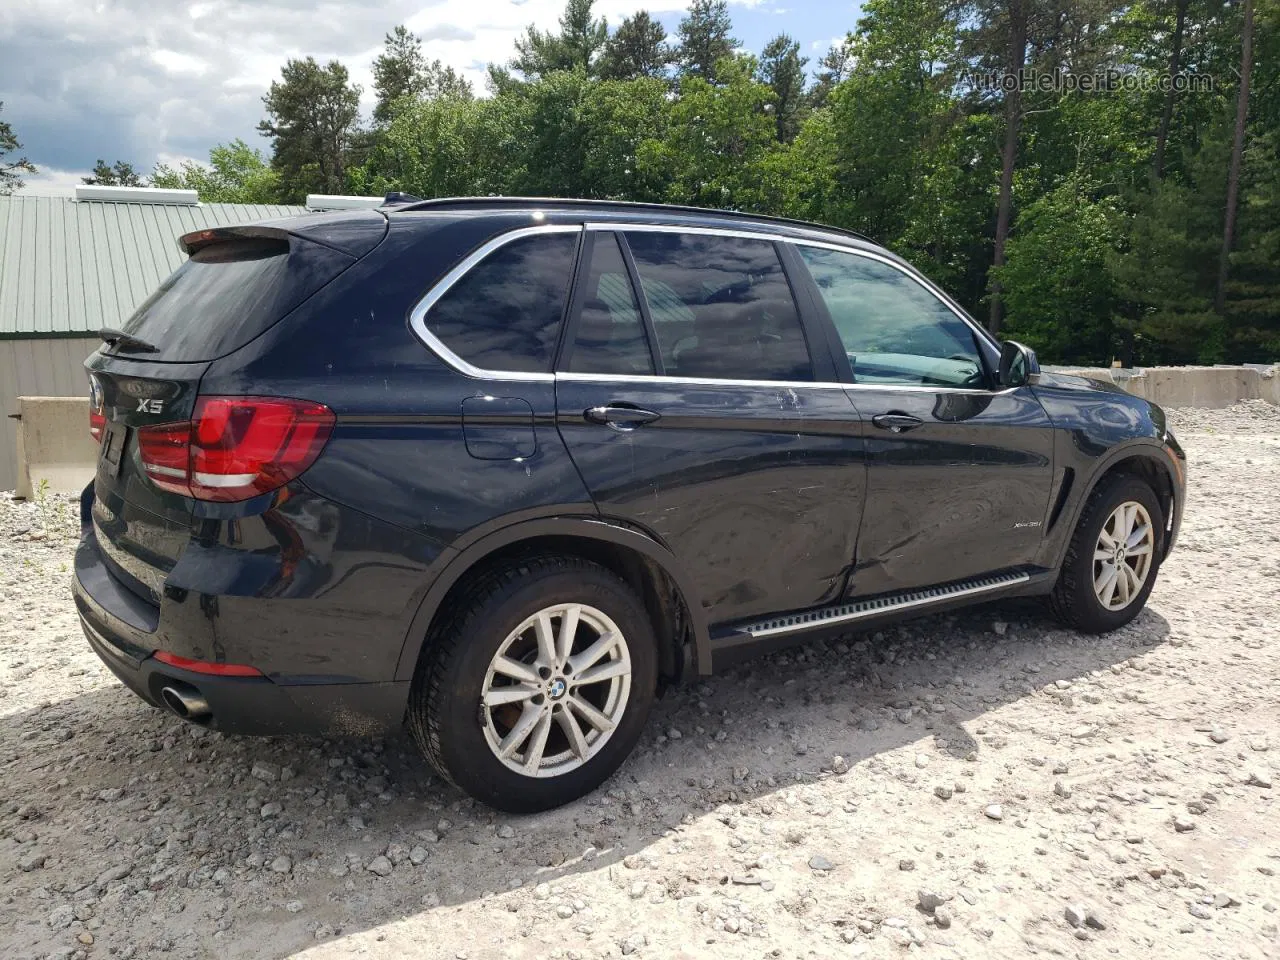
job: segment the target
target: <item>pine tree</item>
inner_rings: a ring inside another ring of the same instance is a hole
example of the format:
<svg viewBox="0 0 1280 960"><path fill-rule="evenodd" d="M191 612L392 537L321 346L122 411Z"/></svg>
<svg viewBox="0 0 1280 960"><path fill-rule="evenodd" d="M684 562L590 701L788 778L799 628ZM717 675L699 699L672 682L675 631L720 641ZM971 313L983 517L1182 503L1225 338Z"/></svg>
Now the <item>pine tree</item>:
<svg viewBox="0 0 1280 960"><path fill-rule="evenodd" d="M682 75L696 76L711 82L716 81L716 66L719 61L731 55L740 42L732 36L732 25L725 0L693 0L686 17L681 20L677 31L679 38L677 61Z"/></svg>
<svg viewBox="0 0 1280 960"><path fill-rule="evenodd" d="M25 186L20 174L36 174L36 168L25 156L12 161L7 162L3 159L7 154L15 152L22 148L9 123L0 121L0 195L7 195ZM4 102L0 101L0 110Z"/></svg>
<svg viewBox="0 0 1280 960"><path fill-rule="evenodd" d="M674 55L666 41L666 30L644 10L623 20L614 34L608 38L599 66L600 76L605 79L629 80L647 77L664 77Z"/></svg>
<svg viewBox="0 0 1280 960"><path fill-rule="evenodd" d="M132 164L125 161L118 160L112 165L108 165L103 159L98 159L91 176L82 178L82 183L87 185L139 187L144 185L142 178L137 174Z"/></svg>
<svg viewBox="0 0 1280 960"><path fill-rule="evenodd" d="M770 40L764 49L757 70L757 78L772 89L776 98L773 105L778 141L789 143L794 140L802 124L807 107L805 92L806 79L805 68L809 59L799 55L800 44L784 33Z"/></svg>
<svg viewBox="0 0 1280 960"><path fill-rule="evenodd" d="M373 65L374 83L377 99L373 114L375 124L387 125L395 116L397 102L408 96L433 98L444 97L456 97L469 98L473 95L470 83L451 67L442 64L439 59L427 62L422 52L420 39L401 25L385 38L384 52L376 58Z"/></svg>
<svg viewBox="0 0 1280 960"><path fill-rule="evenodd" d="M335 60L322 67L312 57L302 60L290 59L282 70L281 80L274 81L263 100L268 116L258 124L259 131L273 142L272 166L280 174L282 201L299 202L309 193L343 193L346 187L345 175L351 143L359 118L360 87L350 83L347 68Z"/></svg>
<svg viewBox="0 0 1280 960"><path fill-rule="evenodd" d="M543 32L531 24L516 42L517 55L510 63L511 68L523 74L526 79L535 80L555 71L579 69L592 76L608 37L607 21L594 18L592 10L594 0L569 0L559 21L560 33Z"/></svg>
<svg viewBox="0 0 1280 960"><path fill-rule="evenodd" d="M816 108L821 108L827 104L832 90L847 78L854 65L854 36L850 32L841 43L832 45L818 63L819 69L814 86L810 94L811 104Z"/></svg>

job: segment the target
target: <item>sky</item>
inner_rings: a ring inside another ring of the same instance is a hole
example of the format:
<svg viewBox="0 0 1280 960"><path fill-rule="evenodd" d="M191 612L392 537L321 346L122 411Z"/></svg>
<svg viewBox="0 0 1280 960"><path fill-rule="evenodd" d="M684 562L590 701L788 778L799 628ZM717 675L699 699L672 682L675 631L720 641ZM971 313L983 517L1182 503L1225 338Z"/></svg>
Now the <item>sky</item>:
<svg viewBox="0 0 1280 960"><path fill-rule="evenodd" d="M362 109L367 118L373 105L371 67L386 33L402 22L423 39L426 55L463 71L482 92L484 65L511 58L515 38L531 23L543 29L555 28L564 0L116 0L1 0L0 15L0 119L9 123L40 173L27 179L26 193L67 194L98 158L130 161L140 173L149 173L155 164L207 159L210 146L239 137L270 152L255 130L263 114L261 98L287 58L313 55L319 60L341 59L364 90ZM812 68L828 47L856 25L858 0L729 0L736 36L745 49L758 53L770 37L785 31L797 39ZM672 34L689 0L596 0L595 11L614 25L638 9L648 9Z"/></svg>

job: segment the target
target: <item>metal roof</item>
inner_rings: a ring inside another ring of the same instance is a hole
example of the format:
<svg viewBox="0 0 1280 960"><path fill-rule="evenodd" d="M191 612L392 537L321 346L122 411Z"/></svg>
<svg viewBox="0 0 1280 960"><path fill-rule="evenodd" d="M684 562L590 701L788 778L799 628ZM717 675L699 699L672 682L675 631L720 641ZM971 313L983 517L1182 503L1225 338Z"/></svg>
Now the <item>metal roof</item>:
<svg viewBox="0 0 1280 960"><path fill-rule="evenodd" d="M105 326L119 326L184 259L176 238L193 230L304 214L305 208L292 206L225 204L177 205L170 204L80 201L58 197L0 196L0 338L54 336L85 336Z"/></svg>

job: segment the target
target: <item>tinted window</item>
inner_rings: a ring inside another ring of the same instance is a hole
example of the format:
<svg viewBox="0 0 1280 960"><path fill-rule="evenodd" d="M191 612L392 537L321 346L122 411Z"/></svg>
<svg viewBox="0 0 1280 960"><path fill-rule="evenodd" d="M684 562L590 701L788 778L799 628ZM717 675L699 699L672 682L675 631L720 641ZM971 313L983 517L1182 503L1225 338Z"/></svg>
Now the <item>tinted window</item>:
<svg viewBox="0 0 1280 960"><path fill-rule="evenodd" d="M301 239L246 238L217 242L201 249L169 276L123 325L124 332L157 346L157 353L127 354L150 360L192 362L216 359L242 346L274 324L354 262L351 257ZM111 319L102 320L104 326L111 325Z"/></svg>
<svg viewBox="0 0 1280 960"><path fill-rule="evenodd" d="M812 366L795 304L774 245L767 241L706 235L638 231L627 235L653 319L666 375L728 379L813 380Z"/></svg>
<svg viewBox="0 0 1280 960"><path fill-rule="evenodd" d="M941 300L912 277L891 265L859 255L801 245L798 250L809 268L837 328L858 382L924 385L985 386L984 368L976 347L973 331Z"/></svg>
<svg viewBox="0 0 1280 960"><path fill-rule="evenodd" d="M460 357L474 366L495 371L550 372L568 285L572 273L578 234L534 234L511 242L492 253L454 284L431 308L426 317L427 328Z"/></svg>
<svg viewBox="0 0 1280 960"><path fill-rule="evenodd" d="M610 233L596 236L584 294L584 300L569 369L574 372L624 374L653 374L652 360L640 310L616 237Z"/></svg>

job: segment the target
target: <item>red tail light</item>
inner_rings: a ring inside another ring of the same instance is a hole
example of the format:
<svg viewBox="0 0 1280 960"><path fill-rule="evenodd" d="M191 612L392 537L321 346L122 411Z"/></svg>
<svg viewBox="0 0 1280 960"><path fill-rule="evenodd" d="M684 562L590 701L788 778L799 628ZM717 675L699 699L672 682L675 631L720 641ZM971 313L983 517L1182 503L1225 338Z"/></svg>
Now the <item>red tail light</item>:
<svg viewBox="0 0 1280 960"><path fill-rule="evenodd" d="M145 427L138 429L139 456L150 480L158 487L200 500L227 502L244 500L277 489L299 476L315 462L328 439L336 419L325 405L301 400L251 397L204 397L197 400L193 420Z"/></svg>
<svg viewBox="0 0 1280 960"><path fill-rule="evenodd" d="M104 397L102 389L96 377L90 376L90 401L89 416L91 437L97 442L101 443L105 427Z"/></svg>

